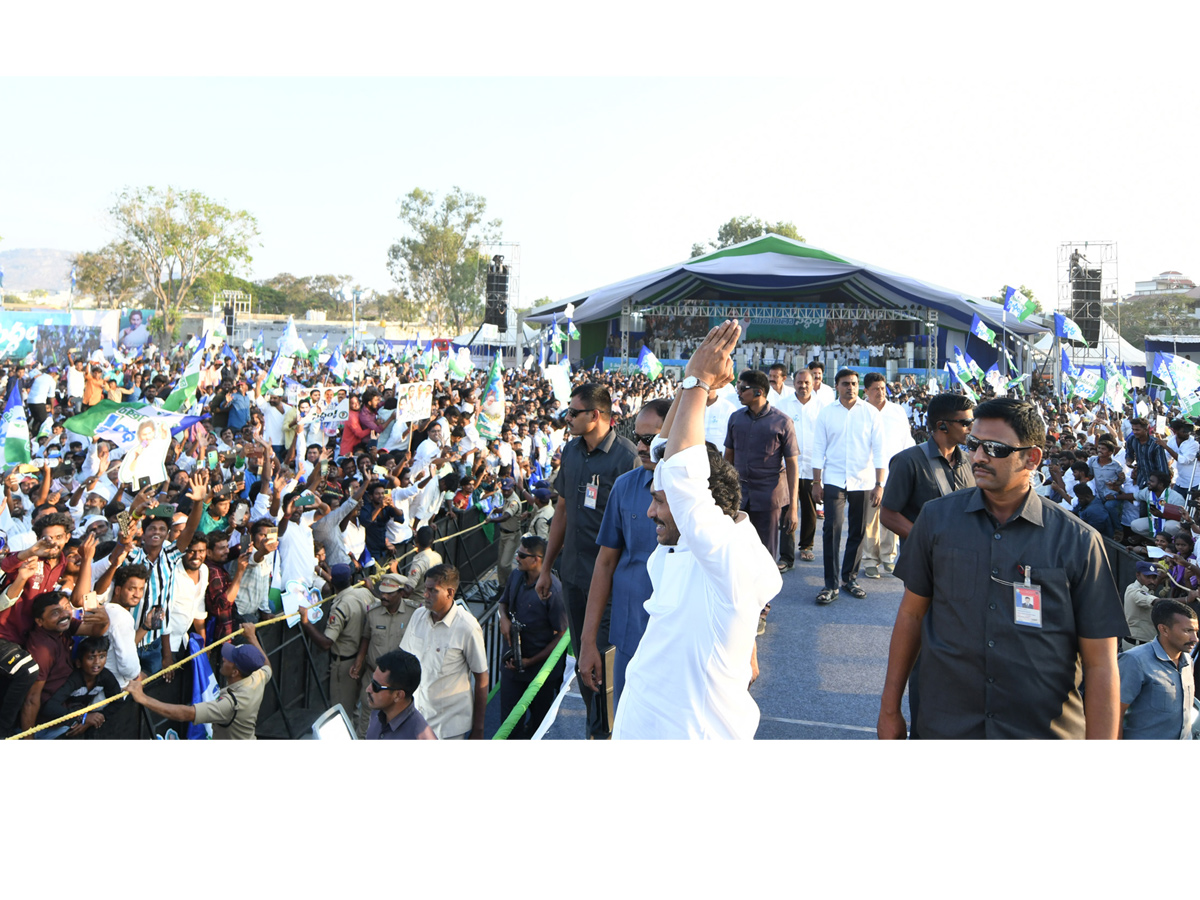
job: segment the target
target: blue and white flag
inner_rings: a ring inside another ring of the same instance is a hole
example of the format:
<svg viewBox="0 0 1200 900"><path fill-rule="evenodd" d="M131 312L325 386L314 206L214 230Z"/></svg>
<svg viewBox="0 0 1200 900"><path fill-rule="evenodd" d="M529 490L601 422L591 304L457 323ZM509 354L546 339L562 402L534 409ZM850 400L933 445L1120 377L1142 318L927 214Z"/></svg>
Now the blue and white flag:
<svg viewBox="0 0 1200 900"><path fill-rule="evenodd" d="M663 373L663 366L654 354L644 344L638 356L637 364L640 370L652 381L658 378Z"/></svg>
<svg viewBox="0 0 1200 900"><path fill-rule="evenodd" d="M970 327L970 333L991 346L995 347L996 337L995 331L990 328L975 314Z"/></svg>
<svg viewBox="0 0 1200 900"><path fill-rule="evenodd" d="M332 376L340 383L344 383L348 373L348 364L342 355L340 347L335 347L333 352L328 361L327 365Z"/></svg>
<svg viewBox="0 0 1200 900"><path fill-rule="evenodd" d="M1080 371L1072 362L1065 348L1062 348L1062 357L1061 370L1063 374L1068 376L1073 379L1079 377Z"/></svg>
<svg viewBox="0 0 1200 900"><path fill-rule="evenodd" d="M1023 321L1036 311L1036 302L1010 286L1006 286L1004 302L1004 308L1005 314L1014 314L1019 321Z"/></svg>
<svg viewBox="0 0 1200 900"><path fill-rule="evenodd" d="M71 271L71 286L70 291L73 295L76 291L77 277L77 266L73 265Z"/></svg>
<svg viewBox="0 0 1200 900"><path fill-rule="evenodd" d="M191 662L193 676L192 705L217 700L219 693L219 688L206 653L195 657ZM191 722L187 728L187 740L203 740L212 738L212 726L207 724L201 726ZM197 637L189 636L188 655L197 653L202 649Z"/></svg>
<svg viewBox="0 0 1200 900"><path fill-rule="evenodd" d="M1058 313L1054 313L1055 331L1055 335L1060 338L1079 342L1089 346L1078 325L1072 320Z"/></svg>
<svg viewBox="0 0 1200 900"><path fill-rule="evenodd" d="M0 445L3 455L3 465L8 466L31 462L31 450L29 428L17 378L11 378L9 394L3 412L0 416Z"/></svg>

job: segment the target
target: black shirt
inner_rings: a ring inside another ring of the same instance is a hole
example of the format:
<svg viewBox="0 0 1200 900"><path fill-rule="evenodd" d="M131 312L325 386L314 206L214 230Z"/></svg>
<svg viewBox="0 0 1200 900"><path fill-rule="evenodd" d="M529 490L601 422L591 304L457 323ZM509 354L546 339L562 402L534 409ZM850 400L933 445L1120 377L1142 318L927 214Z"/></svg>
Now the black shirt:
<svg viewBox="0 0 1200 900"><path fill-rule="evenodd" d="M898 513L911 522L915 522L923 506L929 502L942 496L942 488L929 465L937 466L946 476L946 483L951 492L976 486L969 459L961 448L956 447L952 456L953 463L946 460L932 438L923 444L905 449L891 458L889 466L889 474L881 503L883 507Z"/></svg>
<svg viewBox="0 0 1200 900"><path fill-rule="evenodd" d="M1082 677L1078 638L1098 639L1129 636L1121 599L1098 533L1067 512L1031 490L1012 520L1000 526L985 508L981 489L962 490L929 502L918 516L894 572L914 594L932 599L922 623L917 730L923 738L1084 738L1084 711L1079 687ZM996 582L1024 582L1017 566L1032 566L1031 581L1042 590L1042 628L1015 623L1014 587Z"/></svg>
<svg viewBox="0 0 1200 900"><path fill-rule="evenodd" d="M589 587L598 549L597 538L610 491L618 477L640 464L635 446L627 439L618 435L615 429L611 429L594 451L589 451L583 437L574 438L562 448L560 472L553 486L564 500L567 522L563 547L558 558L562 580L585 590ZM595 509L585 506L588 484L597 485Z"/></svg>

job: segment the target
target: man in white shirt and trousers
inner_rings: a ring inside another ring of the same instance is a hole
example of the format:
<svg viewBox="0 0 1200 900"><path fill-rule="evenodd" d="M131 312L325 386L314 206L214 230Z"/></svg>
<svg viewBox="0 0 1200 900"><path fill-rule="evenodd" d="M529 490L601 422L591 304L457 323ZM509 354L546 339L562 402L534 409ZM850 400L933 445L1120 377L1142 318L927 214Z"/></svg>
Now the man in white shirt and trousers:
<svg viewBox="0 0 1200 900"><path fill-rule="evenodd" d="M911 427L907 416L902 407L886 399L886 378L881 372L870 372L864 378L866 401L880 412L884 449L883 457L885 466L889 465L893 456L904 450L914 446ZM872 506L867 510L868 518L864 528L863 557L862 562L865 576L871 578L881 578L880 570L890 574L898 557L899 543L897 534L883 526L880 521L880 506Z"/></svg>
<svg viewBox="0 0 1200 900"><path fill-rule="evenodd" d="M823 556L825 587L817 596L816 604L827 605L839 596L837 557L844 523L847 531L846 547L841 569L841 589L860 600L867 594L857 583L866 520L872 507L877 508L882 498L884 464L881 419L878 410L858 397L858 374L849 369L841 369L834 378L839 400L823 408L818 416L814 434L812 491L815 502L827 502L823 527Z"/></svg>
<svg viewBox="0 0 1200 900"><path fill-rule="evenodd" d="M613 730L613 739L751 739L758 728L759 709L747 690L756 674L755 640L760 612L780 590L783 581L747 516L740 511L740 491L735 470L717 453L709 451L704 444L704 416L708 392L733 381L732 353L741 330L737 321L727 321L712 330L687 363L684 379L651 451L663 453L652 482L652 500L646 514L656 522L658 545L647 564L654 591L645 605L651 619L629 667Z"/></svg>

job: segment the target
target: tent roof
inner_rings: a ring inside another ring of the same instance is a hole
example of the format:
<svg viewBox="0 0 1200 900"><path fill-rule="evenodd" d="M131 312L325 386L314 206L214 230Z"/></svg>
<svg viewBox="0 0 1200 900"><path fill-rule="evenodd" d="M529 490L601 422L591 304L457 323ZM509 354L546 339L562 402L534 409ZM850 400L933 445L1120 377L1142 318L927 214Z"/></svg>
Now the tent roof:
<svg viewBox="0 0 1200 900"><path fill-rule="evenodd" d="M1081 365L1091 365L1103 363L1105 349L1110 348L1119 342L1120 350L1120 359L1123 363L1133 366L1146 366L1146 353L1122 338L1108 322L1101 320L1101 339L1099 343L1090 347L1074 346L1064 341L1063 346L1074 364ZM1054 338L1053 334L1048 334L1039 338L1033 345L1034 349L1044 354L1053 352Z"/></svg>
<svg viewBox="0 0 1200 900"><path fill-rule="evenodd" d="M798 302L858 302L871 307L894 308L917 306L930 308L966 330L975 314L992 327L1027 336L1048 330L1038 315L1021 322L1004 318L1002 305L837 255L808 244L774 234L767 235L537 308L526 319L548 324L555 314L561 315L569 302L575 304L575 324L609 319L619 314L624 303L629 299L639 311L652 312L650 306L694 299L724 300L751 297L762 300L794 299Z"/></svg>

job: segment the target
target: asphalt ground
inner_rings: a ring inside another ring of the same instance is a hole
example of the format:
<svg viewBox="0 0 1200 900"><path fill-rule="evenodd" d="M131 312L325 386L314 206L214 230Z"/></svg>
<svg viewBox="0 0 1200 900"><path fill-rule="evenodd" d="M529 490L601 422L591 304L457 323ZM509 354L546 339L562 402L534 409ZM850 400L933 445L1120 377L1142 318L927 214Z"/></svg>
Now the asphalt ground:
<svg viewBox="0 0 1200 900"><path fill-rule="evenodd" d="M880 579L866 578L861 569L858 582L868 595L859 600L843 592L829 606L816 606L815 597L824 586L821 545L823 520L818 520L813 563L798 560L794 569L783 574L783 589L772 602L765 633L758 638L759 678L749 690L760 708L761 718L756 740L841 740L874 738L892 628L903 591L902 582L880 570ZM574 682L544 740L572 740L585 738L584 705ZM903 708L907 720L909 716L906 695Z"/></svg>

